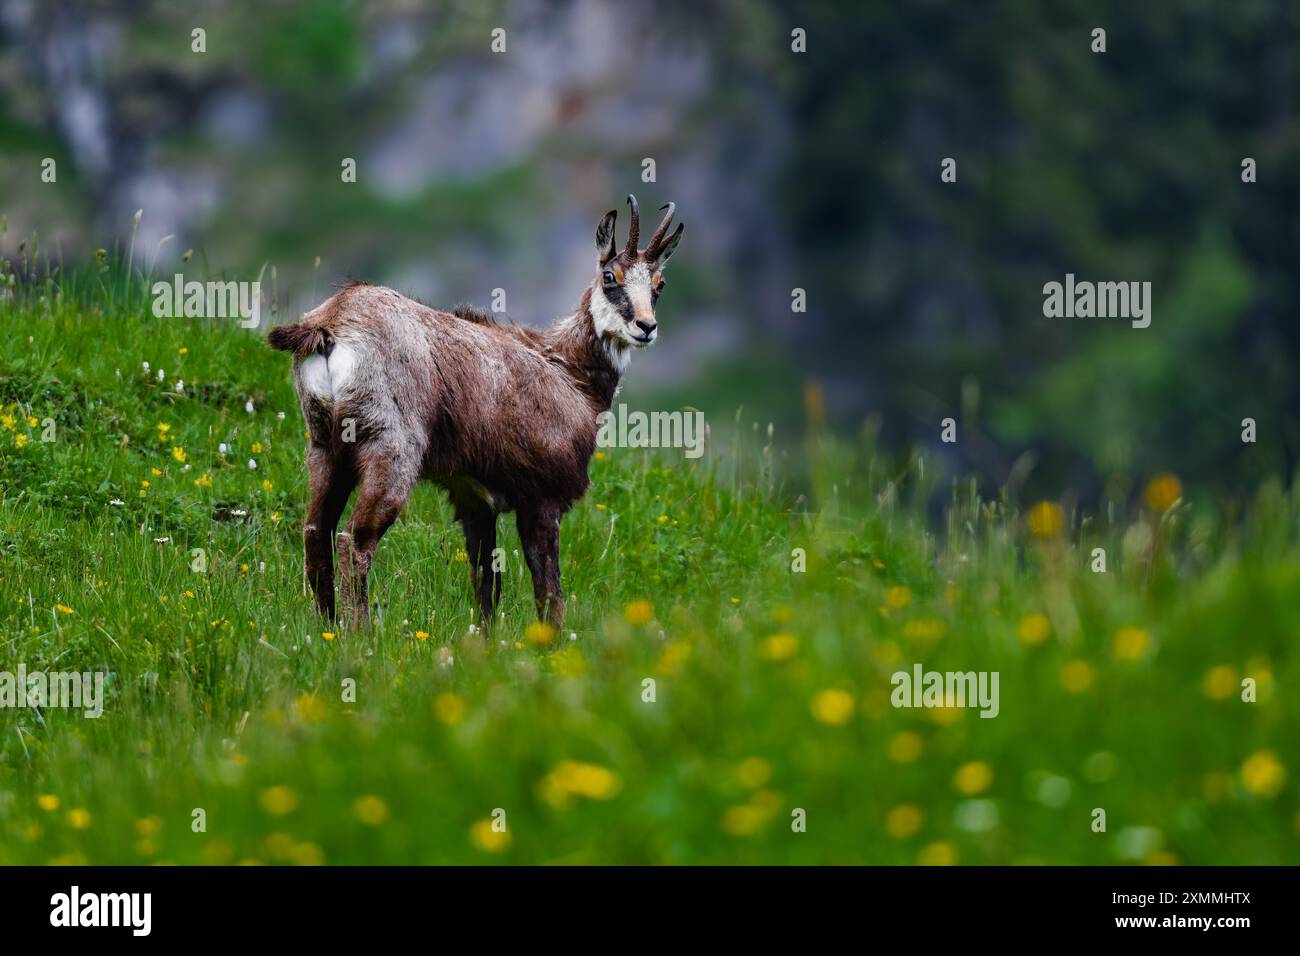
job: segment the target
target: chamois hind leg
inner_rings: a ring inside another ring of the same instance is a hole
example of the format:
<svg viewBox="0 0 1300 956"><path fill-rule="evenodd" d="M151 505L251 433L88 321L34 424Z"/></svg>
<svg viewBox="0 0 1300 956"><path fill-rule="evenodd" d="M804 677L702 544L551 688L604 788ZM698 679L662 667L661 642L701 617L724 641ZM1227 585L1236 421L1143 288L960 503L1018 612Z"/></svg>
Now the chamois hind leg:
<svg viewBox="0 0 1300 956"><path fill-rule="evenodd" d="M496 513L488 504L470 493L458 493L453 498L454 515L464 531L472 586L485 627L492 623L495 604L499 602L502 574L493 567L496 544Z"/></svg>
<svg viewBox="0 0 1300 956"><path fill-rule="evenodd" d="M559 552L559 528L562 510L546 504L536 507L522 508L517 513L517 525L525 558L533 580L535 600L539 619L558 628L562 627L565 608L560 579Z"/></svg>
<svg viewBox="0 0 1300 956"><path fill-rule="evenodd" d="M385 448L358 449L356 459L360 490L346 529L337 536L340 578L344 614L358 624L366 624L369 616L368 599L368 576L376 547L384 534L396 520L406 502L418 476L418 463L410 463Z"/></svg>
<svg viewBox="0 0 1300 956"><path fill-rule="evenodd" d="M308 453L310 496L304 530L305 570L320 613L333 620L336 614L333 557L333 541L336 528L355 484L355 478L350 463L333 454L324 446L313 443Z"/></svg>

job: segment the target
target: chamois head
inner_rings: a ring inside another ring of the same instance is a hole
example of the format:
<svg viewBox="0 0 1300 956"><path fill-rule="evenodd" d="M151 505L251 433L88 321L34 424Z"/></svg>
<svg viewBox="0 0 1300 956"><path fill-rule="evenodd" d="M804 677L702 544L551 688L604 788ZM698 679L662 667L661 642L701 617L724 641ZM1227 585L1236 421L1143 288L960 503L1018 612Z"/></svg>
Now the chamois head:
<svg viewBox="0 0 1300 956"><path fill-rule="evenodd" d="M597 332L607 344L619 350L649 345L657 338L656 303L664 288L663 270L682 236L685 224L680 224L669 236L667 232L676 206L670 202L661 207L666 213L645 249L638 251L639 231L639 211L635 196L629 194L627 201L631 209L631 221L626 246L620 251L615 248L616 209L608 212L598 225L596 236L599 274L592 288L591 309Z"/></svg>

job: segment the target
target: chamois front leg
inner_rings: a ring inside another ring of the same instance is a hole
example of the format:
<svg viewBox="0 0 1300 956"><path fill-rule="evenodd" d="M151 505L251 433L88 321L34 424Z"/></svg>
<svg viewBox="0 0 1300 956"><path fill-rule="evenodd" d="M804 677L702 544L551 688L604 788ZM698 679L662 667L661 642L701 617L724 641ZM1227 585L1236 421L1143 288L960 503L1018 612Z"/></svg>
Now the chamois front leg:
<svg viewBox="0 0 1300 956"><path fill-rule="evenodd" d="M559 529L561 510L550 505L534 508L520 508L517 517L517 525L525 558L533 580L535 600L539 619L559 629L563 623L565 607L560 578L559 553Z"/></svg>
<svg viewBox="0 0 1300 956"><path fill-rule="evenodd" d="M492 623L495 604L499 601L502 576L493 566L496 546L496 513L482 501L469 495L457 497L454 501L454 513L464 532L472 586L479 608L482 622L487 627Z"/></svg>

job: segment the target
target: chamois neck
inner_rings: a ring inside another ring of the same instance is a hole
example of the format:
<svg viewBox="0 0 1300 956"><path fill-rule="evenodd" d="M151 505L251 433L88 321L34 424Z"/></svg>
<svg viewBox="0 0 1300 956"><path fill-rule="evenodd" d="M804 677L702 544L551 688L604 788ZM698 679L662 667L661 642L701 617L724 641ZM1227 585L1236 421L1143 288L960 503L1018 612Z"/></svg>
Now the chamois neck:
<svg viewBox="0 0 1300 956"><path fill-rule="evenodd" d="M592 292L590 286L585 292L577 309L573 315L559 321L550 331L548 336L551 353L561 360L579 388L591 401L597 412L608 411L618 390L623 370L626 366L626 354L620 354L625 347L603 339L597 331L590 307Z"/></svg>

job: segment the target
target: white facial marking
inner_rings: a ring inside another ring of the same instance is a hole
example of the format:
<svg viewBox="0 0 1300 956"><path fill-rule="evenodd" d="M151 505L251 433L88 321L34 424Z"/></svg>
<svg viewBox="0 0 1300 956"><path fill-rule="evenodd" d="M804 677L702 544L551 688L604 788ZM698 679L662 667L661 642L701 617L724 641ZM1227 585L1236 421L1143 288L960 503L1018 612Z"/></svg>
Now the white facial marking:
<svg viewBox="0 0 1300 956"><path fill-rule="evenodd" d="M650 322L654 322L654 310L651 292L651 274L645 262L637 262L625 276L624 287L633 307L634 318ZM650 344L637 339L632 339L630 332L628 338L637 345ZM657 335L657 331L651 334L651 341ZM636 335L642 334L637 330Z"/></svg>
<svg viewBox="0 0 1300 956"><path fill-rule="evenodd" d="M623 315L608 301L601 282L594 284L590 307L596 332L604 344L611 363L621 375L629 364L631 350L651 344L657 337L657 330L651 332L648 340L643 339L641 330L625 321ZM654 322L654 310L651 292L651 273L645 262L637 262L624 275L623 288L633 308L634 317L650 322Z"/></svg>
<svg viewBox="0 0 1300 956"><path fill-rule="evenodd" d="M597 335L603 339L609 336L621 336L624 323L622 317L605 296L603 289L599 283L594 288L591 300L591 310L594 324Z"/></svg>

